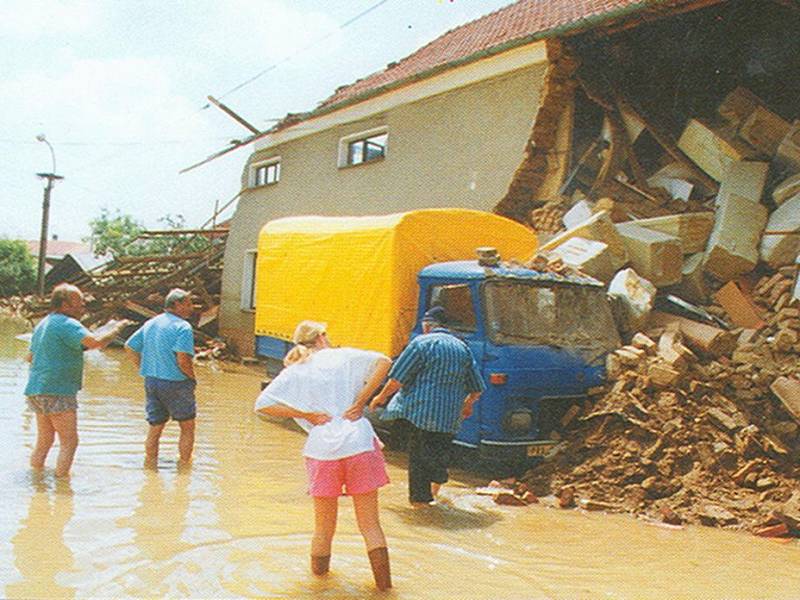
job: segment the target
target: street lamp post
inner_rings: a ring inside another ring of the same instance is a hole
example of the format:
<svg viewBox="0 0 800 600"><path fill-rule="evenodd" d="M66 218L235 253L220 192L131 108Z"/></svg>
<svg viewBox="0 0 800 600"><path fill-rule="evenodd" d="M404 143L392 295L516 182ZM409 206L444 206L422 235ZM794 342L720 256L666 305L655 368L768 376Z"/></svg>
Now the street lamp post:
<svg viewBox="0 0 800 600"><path fill-rule="evenodd" d="M56 175L56 163L54 149L43 133L36 136L37 141L44 142L48 147L50 151L52 160L52 171L49 173L37 173L37 176L46 181L44 191L38 260L37 277L37 292L40 297L44 295L44 281L45 261L47 249L47 243L50 201L50 195L55 180L63 180L62 176Z"/></svg>

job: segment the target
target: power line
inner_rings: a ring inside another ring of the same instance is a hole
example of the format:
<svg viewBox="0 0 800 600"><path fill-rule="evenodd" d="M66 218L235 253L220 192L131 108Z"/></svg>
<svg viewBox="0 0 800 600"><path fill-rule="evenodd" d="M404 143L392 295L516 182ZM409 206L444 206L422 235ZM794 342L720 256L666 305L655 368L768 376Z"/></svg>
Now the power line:
<svg viewBox="0 0 800 600"><path fill-rule="evenodd" d="M222 99L251 83L276 68L308 50L323 41L331 37L337 32L344 29L358 20L389 1L390 0L381 0L374 4L338 26L335 30L331 31L324 35L313 40L308 44L301 48L296 52L285 57L277 62L270 65L261 71L239 84L220 95L216 96L218 99ZM201 108L204 109L208 108L211 105L207 104Z"/></svg>

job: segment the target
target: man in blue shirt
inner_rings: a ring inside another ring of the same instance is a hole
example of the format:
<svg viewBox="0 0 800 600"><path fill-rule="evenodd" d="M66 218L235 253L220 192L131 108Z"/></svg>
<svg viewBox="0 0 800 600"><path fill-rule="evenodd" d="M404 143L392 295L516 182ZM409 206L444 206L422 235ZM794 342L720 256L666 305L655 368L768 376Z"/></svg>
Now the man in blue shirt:
<svg viewBox="0 0 800 600"><path fill-rule="evenodd" d="M28 382L25 389L28 406L36 414L37 428L37 441L30 460L32 468L41 470L57 433L59 438L59 451L55 473L55 477L66 477L69 473L78 444L77 421L77 392L82 388L83 352L87 349L103 348L109 344L129 321L112 321L95 333L90 332L79 320L85 312L84 294L75 285L61 284L54 288L51 295L51 311L34 329L27 361L31 363Z"/></svg>
<svg viewBox="0 0 800 600"><path fill-rule="evenodd" d="M187 320L192 314L194 309L190 293L179 288L170 291L165 298L165 312L150 319L128 339L125 347L139 368L145 380L146 406L146 418L150 426L145 445L146 456L145 465L152 468L157 466L160 437L166 423L170 417L180 424L179 455L181 463L189 464L194 443L196 403L194 394L196 383L193 367L194 339L192 327Z"/></svg>
<svg viewBox="0 0 800 600"><path fill-rule="evenodd" d="M434 501L441 485L449 479L447 469L452 441L462 419L471 416L473 405L485 388L474 359L467 345L447 329L444 308L436 306L427 311L422 320L423 334L411 341L398 358L390 370L387 383L370 404L370 409L383 405L392 394L399 391L389 404L382 418L401 418L409 422L409 498L412 506L424 506Z"/></svg>

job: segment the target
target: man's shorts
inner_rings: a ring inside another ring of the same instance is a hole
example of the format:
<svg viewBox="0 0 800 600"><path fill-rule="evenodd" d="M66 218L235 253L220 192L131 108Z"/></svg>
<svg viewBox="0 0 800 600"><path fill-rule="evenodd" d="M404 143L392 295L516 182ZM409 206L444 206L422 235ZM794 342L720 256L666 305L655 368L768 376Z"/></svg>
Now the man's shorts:
<svg viewBox="0 0 800 600"><path fill-rule="evenodd" d="M33 395L27 397L27 403L30 410L39 414L54 414L64 412L76 411L78 406L77 399L75 396L60 395Z"/></svg>
<svg viewBox="0 0 800 600"><path fill-rule="evenodd" d="M146 420L151 425L158 425L166 422L171 418L177 421L193 420L196 416L196 404L194 392L197 383L193 380L176 381L161 379L153 377L145 377L146 407Z"/></svg>
<svg viewBox="0 0 800 600"><path fill-rule="evenodd" d="M379 443L375 440L374 450L335 460L322 460L310 458L305 459L309 482L309 494L314 497L337 497L343 495L353 495L371 492L389 483L385 461Z"/></svg>

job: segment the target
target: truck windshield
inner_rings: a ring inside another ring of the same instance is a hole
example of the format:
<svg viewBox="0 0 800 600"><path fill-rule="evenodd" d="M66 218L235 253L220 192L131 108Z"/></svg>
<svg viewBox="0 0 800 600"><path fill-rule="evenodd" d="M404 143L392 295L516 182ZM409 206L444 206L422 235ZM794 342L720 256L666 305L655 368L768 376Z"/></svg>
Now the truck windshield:
<svg viewBox="0 0 800 600"><path fill-rule="evenodd" d="M484 287L488 334L493 343L521 345L541 345L595 349L599 352L611 350L619 346L619 338L603 288L572 285L543 286L521 281L488 281Z"/></svg>

